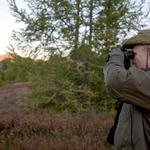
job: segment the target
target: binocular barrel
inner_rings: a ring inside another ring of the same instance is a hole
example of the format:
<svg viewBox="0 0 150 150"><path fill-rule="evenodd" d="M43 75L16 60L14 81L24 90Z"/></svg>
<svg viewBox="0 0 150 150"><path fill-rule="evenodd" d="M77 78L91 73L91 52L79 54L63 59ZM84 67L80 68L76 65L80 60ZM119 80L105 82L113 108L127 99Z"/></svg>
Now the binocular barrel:
<svg viewBox="0 0 150 150"><path fill-rule="evenodd" d="M131 61L134 57L134 52L132 51L128 51L124 49L121 49L124 55L124 63L125 69L129 69L129 68L131 65L130 61L131 63ZM106 54L106 57L105 58L107 63L109 61L110 55L108 54Z"/></svg>
<svg viewBox="0 0 150 150"><path fill-rule="evenodd" d="M126 62L132 60L134 57L134 52L132 50L131 52L129 51L123 50L124 58L125 63ZM109 60L109 56L110 58L109 54L108 55L107 53L105 58L107 63Z"/></svg>

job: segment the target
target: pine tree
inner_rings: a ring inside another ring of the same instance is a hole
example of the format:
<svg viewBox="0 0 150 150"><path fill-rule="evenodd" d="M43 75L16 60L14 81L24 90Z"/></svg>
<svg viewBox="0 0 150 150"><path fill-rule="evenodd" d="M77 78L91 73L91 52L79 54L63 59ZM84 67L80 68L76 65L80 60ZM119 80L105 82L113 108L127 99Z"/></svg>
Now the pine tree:
<svg viewBox="0 0 150 150"><path fill-rule="evenodd" d="M7 0L10 8L11 14L15 17L17 22L23 22L25 25L25 27L19 31L14 31L12 36L13 40L19 41L19 48L23 50L30 48L29 51L34 53L38 51L39 53L44 51L50 54L55 49L50 49L54 46L56 51L60 51L77 49L84 43L89 45L96 50L97 46L100 50L103 48L108 49L112 46L116 46L117 43L121 44L122 39L118 37L124 37L128 34L133 30L138 30L145 25L143 22L145 18L148 13L142 9L145 5L146 2L143 0L139 1L121 0L63 0L26 0L26 4L28 9L19 9L16 4L14 0ZM31 49L32 43L36 44L36 48Z"/></svg>
<svg viewBox="0 0 150 150"><path fill-rule="evenodd" d="M103 105L108 105L109 101L107 98L106 92L104 87L103 72L103 68L105 64L104 56L109 50L111 48L121 44L126 36L133 30L137 31L145 25L142 21L147 14L141 9L145 4L144 0L140 1L140 4L129 0L57 0L26 0L26 2L28 9L19 9L14 0L8 0L8 2L12 15L16 18L17 22L23 22L26 27L18 31L14 31L12 37L18 44L16 47L24 52L41 55L40 54L48 56L47 61L41 63L32 77L34 84L30 95L32 99L36 95L36 104L41 105L44 107L50 105L54 107L54 105L61 110L67 109L70 111L77 112L80 110L85 111L86 109L97 110ZM47 67L39 67L43 65Z"/></svg>

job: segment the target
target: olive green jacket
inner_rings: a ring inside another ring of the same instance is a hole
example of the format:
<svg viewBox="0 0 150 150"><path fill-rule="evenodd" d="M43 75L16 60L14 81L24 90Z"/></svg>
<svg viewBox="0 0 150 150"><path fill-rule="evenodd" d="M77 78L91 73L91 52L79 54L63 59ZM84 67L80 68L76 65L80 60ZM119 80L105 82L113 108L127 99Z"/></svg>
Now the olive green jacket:
<svg viewBox="0 0 150 150"><path fill-rule="evenodd" d="M114 59L115 60L110 60L106 65L104 69L105 82L106 84L107 91L112 97L121 101L124 102L119 118L119 120L115 134L114 147L115 150L150 150L150 70L146 71L130 67L129 70L124 69L124 65L120 60Z"/></svg>

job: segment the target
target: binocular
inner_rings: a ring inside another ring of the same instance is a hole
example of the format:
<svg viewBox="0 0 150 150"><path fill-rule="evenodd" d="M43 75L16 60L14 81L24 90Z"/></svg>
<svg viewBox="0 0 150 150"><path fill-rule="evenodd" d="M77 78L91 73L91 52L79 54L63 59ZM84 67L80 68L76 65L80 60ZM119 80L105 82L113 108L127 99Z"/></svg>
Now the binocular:
<svg viewBox="0 0 150 150"><path fill-rule="evenodd" d="M131 63L131 61L134 57L134 52L132 51L128 51L123 48L120 49L123 51L124 57L124 64L126 69L128 69L131 65L130 61ZM109 54L106 54L106 62L110 61L109 60L109 56L110 58Z"/></svg>

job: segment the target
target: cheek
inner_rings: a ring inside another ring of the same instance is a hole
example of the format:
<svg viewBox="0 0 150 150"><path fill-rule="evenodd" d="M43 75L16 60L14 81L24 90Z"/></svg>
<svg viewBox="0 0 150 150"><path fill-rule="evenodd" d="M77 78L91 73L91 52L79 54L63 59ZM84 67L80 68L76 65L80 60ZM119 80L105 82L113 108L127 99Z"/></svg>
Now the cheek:
<svg viewBox="0 0 150 150"><path fill-rule="evenodd" d="M136 61L140 61L141 60L141 56L140 55L136 55L135 58Z"/></svg>
<svg viewBox="0 0 150 150"><path fill-rule="evenodd" d="M137 55L133 57L135 58L133 60L135 63L138 59Z"/></svg>

